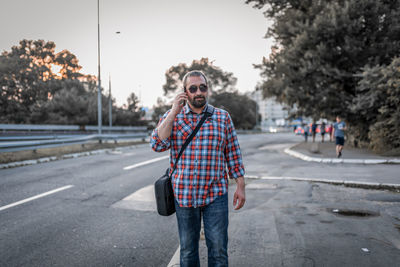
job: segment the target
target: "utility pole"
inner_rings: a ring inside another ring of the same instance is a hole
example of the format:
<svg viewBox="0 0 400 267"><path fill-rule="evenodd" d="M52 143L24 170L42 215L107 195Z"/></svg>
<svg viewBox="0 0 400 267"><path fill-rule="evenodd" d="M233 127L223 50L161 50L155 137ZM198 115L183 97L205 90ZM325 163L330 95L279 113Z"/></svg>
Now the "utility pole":
<svg viewBox="0 0 400 267"><path fill-rule="evenodd" d="M112 102L111 87L111 74L109 77L109 126L111 129L112 125Z"/></svg>
<svg viewBox="0 0 400 267"><path fill-rule="evenodd" d="M109 74L109 126L111 131L112 123L112 102L111 85L111 74ZM117 34L118 34L122 33L119 31L114 32Z"/></svg>
<svg viewBox="0 0 400 267"><path fill-rule="evenodd" d="M101 135L102 133L102 103L101 84L101 80L100 61L100 32L99 13L99 0L97 0L97 8L98 28L98 134Z"/></svg>

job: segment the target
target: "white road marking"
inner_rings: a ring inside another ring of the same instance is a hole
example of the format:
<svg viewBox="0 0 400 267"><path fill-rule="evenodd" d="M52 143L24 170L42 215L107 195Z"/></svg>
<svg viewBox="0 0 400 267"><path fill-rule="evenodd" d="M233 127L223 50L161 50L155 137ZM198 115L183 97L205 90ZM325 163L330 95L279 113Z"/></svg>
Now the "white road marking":
<svg viewBox="0 0 400 267"><path fill-rule="evenodd" d="M155 196L154 189L154 185L149 185L147 186L142 188L136 191L132 194L117 202L112 205L113 208L118 208L134 210L145 211L152 211L156 212Z"/></svg>
<svg viewBox="0 0 400 267"><path fill-rule="evenodd" d="M0 207L0 211L5 210L12 207L28 202L36 199L44 197L48 195L53 194L57 192L65 190L70 188L74 186L72 185L66 185L68 186L61 187L57 189L52 190L38 195L28 198L25 199L5 206Z"/></svg>
<svg viewBox="0 0 400 267"><path fill-rule="evenodd" d="M126 170L128 170L142 166L159 161L165 159L169 158L169 155L165 156L164 156L156 158L142 162L132 165L124 167L123 169Z"/></svg>
<svg viewBox="0 0 400 267"><path fill-rule="evenodd" d="M132 194L124 198L123 200L132 201L132 200L136 201L151 202L155 202L155 196L154 189L154 185L149 185L147 186L142 188L138 190Z"/></svg>
<svg viewBox="0 0 400 267"><path fill-rule="evenodd" d="M169 265L168 263L167 267L176 267L180 266L180 247L179 245L175 253L171 259Z"/></svg>

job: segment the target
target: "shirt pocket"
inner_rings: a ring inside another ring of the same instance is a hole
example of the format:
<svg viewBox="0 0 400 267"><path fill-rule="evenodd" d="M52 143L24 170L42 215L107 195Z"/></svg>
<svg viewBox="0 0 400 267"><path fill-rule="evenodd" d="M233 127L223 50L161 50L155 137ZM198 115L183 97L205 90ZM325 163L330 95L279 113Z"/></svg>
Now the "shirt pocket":
<svg viewBox="0 0 400 267"><path fill-rule="evenodd" d="M202 140L203 138L205 144L207 145L211 145L213 149L218 149L218 150L224 146L225 140L225 130L223 121L216 119L210 118L205 121L205 122L203 126L202 133Z"/></svg>
<svg viewBox="0 0 400 267"><path fill-rule="evenodd" d="M192 130L190 126L183 120L179 120L176 125L175 129L176 133L176 136L179 138L186 138L191 134Z"/></svg>

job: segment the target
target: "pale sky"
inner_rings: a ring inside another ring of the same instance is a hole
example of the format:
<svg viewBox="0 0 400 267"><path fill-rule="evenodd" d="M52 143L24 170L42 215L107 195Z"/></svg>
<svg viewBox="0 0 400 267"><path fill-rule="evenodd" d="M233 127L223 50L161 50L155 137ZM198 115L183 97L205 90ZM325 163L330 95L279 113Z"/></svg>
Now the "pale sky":
<svg viewBox="0 0 400 267"><path fill-rule="evenodd" d="M100 0L100 23L101 73L102 87L108 91L109 74L111 74L112 92L119 106L125 103L129 94L133 92L140 97L142 105L152 107L156 102L157 97L163 96L162 86L165 82L165 73L169 67L182 63L190 64L192 60L206 57L214 61L214 65L234 74L238 79L236 88L241 92L252 91L260 79L259 72L251 65L260 63L263 56L268 56L273 41L263 38L269 24L261 11L244 4L245 0L205 0L201 1L185 0ZM76 55L82 68L81 73L97 75L97 0L0 0L1 13L0 20L0 51L9 50L23 39L54 41L56 45L56 52L66 49Z"/></svg>

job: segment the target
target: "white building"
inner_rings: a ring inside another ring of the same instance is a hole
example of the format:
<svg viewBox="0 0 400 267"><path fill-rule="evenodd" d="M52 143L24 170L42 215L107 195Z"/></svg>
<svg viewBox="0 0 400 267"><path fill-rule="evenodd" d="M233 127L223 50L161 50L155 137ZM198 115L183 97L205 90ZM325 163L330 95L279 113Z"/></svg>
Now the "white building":
<svg viewBox="0 0 400 267"><path fill-rule="evenodd" d="M261 116L261 122L258 122L262 130L268 131L271 127L282 126L286 126L288 123L288 110L284 109L284 106L277 102L274 97L264 99L260 90L248 93L248 97L257 102L259 108L258 112Z"/></svg>

